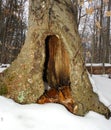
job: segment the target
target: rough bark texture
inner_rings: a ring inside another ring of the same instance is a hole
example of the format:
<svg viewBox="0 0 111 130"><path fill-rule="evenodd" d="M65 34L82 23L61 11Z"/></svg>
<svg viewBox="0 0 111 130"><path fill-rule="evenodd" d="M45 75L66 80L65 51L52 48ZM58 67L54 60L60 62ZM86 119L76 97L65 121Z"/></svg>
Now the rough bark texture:
<svg viewBox="0 0 111 130"><path fill-rule="evenodd" d="M4 94L8 97L11 98L20 103L32 103L36 102L39 97L43 94L45 90L44 85L44 80L46 81L53 87L65 85L69 85L71 90L71 94L73 98L74 105L73 109L73 113L81 116L85 115L88 111L92 110L102 114L109 118L110 112L104 104L100 102L98 97L93 91L91 84L90 84L86 70L84 66L83 58L81 56L81 51L80 39L78 34L77 27L71 8L70 0L30 0L29 23L27 38L25 43L18 57L12 64L10 68L4 72L0 79L0 86L1 90L5 90L0 94ZM46 46L48 42L48 52L46 52ZM47 61L46 54L50 55ZM50 59L51 54L54 59ZM50 39L47 41L48 37ZM51 66L50 61L52 64Z"/></svg>

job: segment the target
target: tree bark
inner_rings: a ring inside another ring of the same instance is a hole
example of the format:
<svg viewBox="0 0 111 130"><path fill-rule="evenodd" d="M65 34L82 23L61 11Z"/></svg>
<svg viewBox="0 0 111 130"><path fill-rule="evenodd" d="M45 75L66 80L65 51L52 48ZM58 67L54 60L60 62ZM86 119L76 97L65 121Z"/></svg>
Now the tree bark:
<svg viewBox="0 0 111 130"><path fill-rule="evenodd" d="M104 28L100 29L99 42L99 62L103 62L103 59L102 59L104 56L104 50L102 49L104 49L103 45L104 47L103 39L102 41L103 35L103 29ZM103 28L103 0L101 0L101 4L100 15L100 24Z"/></svg>
<svg viewBox="0 0 111 130"><path fill-rule="evenodd" d="M110 17L111 16L107 17L107 25L106 29L107 27L106 38L106 51L105 62L108 63L109 63L109 59L110 51ZM111 7L111 0L109 0L108 7L108 11L110 11Z"/></svg>
<svg viewBox="0 0 111 130"><path fill-rule="evenodd" d="M52 87L58 87L59 90L61 86L65 86L69 85L73 99L74 103L73 109L73 113L81 116L85 115L88 111L92 110L96 112L100 113L104 115L108 118L110 117L110 112L108 108L104 104L100 102L98 96L94 93L85 68L84 63L82 56L82 52L80 42L80 38L78 34L77 25L74 18L71 7L71 0L48 0L44 1L40 0L30 0L29 19L29 23L28 32L27 36L26 41L18 57L12 64L10 68L6 70L0 79L0 87L2 91L4 88L8 90L3 93L8 97L11 98L20 103L32 103L36 102L45 91L44 82L46 82ZM48 47L45 46L48 45Z"/></svg>

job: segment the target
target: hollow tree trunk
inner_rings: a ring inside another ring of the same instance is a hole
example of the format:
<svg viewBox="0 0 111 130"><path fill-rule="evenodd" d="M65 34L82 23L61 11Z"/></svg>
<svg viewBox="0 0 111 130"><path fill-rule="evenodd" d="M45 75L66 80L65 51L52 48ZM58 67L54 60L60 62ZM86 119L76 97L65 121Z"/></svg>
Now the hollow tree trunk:
<svg viewBox="0 0 111 130"><path fill-rule="evenodd" d="M71 96L72 94L74 104L73 109L73 113L82 116L90 110L95 111L104 115L108 118L110 113L107 107L106 107L99 101L98 96L94 93L85 68L83 59L81 55L82 49L81 51L80 39L78 34L77 27L71 8L71 0L45 0L47 1L39 0L30 0L29 20L29 24L27 38L25 43L18 57L12 64L10 68L6 70L0 79L0 83L1 93L8 97L13 99L17 102L22 103L32 103L36 102L39 97L45 92L44 82L47 82L50 86L58 89L63 86L69 86L71 90Z"/></svg>

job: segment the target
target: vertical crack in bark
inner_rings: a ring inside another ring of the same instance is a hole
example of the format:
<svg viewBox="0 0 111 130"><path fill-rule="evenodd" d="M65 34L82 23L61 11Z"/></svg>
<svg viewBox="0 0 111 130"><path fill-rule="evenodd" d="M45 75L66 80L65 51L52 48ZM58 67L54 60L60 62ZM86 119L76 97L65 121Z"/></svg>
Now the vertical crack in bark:
<svg viewBox="0 0 111 130"><path fill-rule="evenodd" d="M50 0L50 4L49 11L49 23L48 21L49 25L49 30L50 28L51 21L52 9L54 4L54 0Z"/></svg>

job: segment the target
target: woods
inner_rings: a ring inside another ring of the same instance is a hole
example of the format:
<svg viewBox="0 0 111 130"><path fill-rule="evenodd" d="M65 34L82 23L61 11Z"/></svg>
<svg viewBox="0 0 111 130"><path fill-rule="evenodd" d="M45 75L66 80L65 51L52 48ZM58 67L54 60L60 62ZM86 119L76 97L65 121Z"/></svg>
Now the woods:
<svg viewBox="0 0 111 130"><path fill-rule="evenodd" d="M88 3L90 4L83 5L86 3L84 1L79 7L79 12L80 28L80 33L82 40L83 46L85 50L84 50L86 62L99 63L111 63L111 58L110 60L111 54L111 43L110 45L111 37L110 31L111 27L110 21L111 11L111 0L98 0L92 1L92 0Z"/></svg>
<svg viewBox="0 0 111 130"><path fill-rule="evenodd" d="M111 7L111 0L94 0L96 1L90 0L85 0L87 1L81 0L72 1L72 10L75 17L75 21L76 21L81 38L82 39L83 53L85 61L89 63L91 62L96 63L107 63L111 62L111 50L110 39L111 41L110 29L111 23L110 25ZM28 10L26 6L28 2L28 0L18 0L20 1L12 0L1 0L0 3L0 19L1 23L0 30L0 58L1 59L0 63L10 63L16 58L20 51L22 46L23 46L26 36L27 20Z"/></svg>

